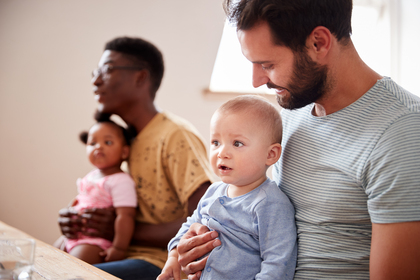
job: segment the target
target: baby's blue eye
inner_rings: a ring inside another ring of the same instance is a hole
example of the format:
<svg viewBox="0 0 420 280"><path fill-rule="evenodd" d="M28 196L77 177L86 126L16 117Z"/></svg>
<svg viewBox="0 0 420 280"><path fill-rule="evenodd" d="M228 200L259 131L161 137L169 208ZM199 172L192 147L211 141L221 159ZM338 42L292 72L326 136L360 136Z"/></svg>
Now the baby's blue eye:
<svg viewBox="0 0 420 280"><path fill-rule="evenodd" d="M108 140L104 142L106 143L104 144L108 145L112 145L114 143L112 141Z"/></svg>
<svg viewBox="0 0 420 280"><path fill-rule="evenodd" d="M235 141L234 144L235 147L242 147L244 144L243 143L239 141Z"/></svg>

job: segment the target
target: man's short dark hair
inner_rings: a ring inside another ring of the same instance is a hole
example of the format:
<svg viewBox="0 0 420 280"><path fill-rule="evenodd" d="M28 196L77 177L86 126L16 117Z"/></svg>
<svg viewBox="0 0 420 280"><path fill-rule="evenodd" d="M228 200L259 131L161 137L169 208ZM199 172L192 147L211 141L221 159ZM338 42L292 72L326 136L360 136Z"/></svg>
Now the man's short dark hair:
<svg viewBox="0 0 420 280"><path fill-rule="evenodd" d="M109 50L119 52L125 55L130 59L136 64L143 66L148 70L150 74L151 84L151 93L153 100L160 85L163 77L164 71L164 65L162 53L160 52L158 48L151 43L145 40L140 38L126 37L118 37L108 42L105 47L105 50Z"/></svg>
<svg viewBox="0 0 420 280"><path fill-rule="evenodd" d="M336 37L338 41L343 40L343 45L347 43L351 33L352 0L238 0L225 0L224 8L230 21L236 25L238 30L249 30L256 24L261 21L266 21L271 29L275 44L288 47L295 51L301 51L305 48L306 40L313 30L318 26L323 26L329 29L332 34Z"/></svg>

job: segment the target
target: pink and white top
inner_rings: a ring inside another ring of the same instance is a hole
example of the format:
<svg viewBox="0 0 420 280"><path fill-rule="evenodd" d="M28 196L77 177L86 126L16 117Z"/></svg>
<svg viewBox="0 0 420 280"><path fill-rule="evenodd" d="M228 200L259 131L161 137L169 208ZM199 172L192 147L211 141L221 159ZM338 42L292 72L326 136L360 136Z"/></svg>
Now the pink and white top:
<svg viewBox="0 0 420 280"><path fill-rule="evenodd" d="M77 180L78 191L79 193L77 196L78 204L74 207L78 210L95 207L100 208L106 208L112 206L116 208L121 207L137 207L137 196L135 188L135 183L129 174L123 172L117 173L107 176L95 181L92 180L99 171L97 168L89 173L83 178Z"/></svg>

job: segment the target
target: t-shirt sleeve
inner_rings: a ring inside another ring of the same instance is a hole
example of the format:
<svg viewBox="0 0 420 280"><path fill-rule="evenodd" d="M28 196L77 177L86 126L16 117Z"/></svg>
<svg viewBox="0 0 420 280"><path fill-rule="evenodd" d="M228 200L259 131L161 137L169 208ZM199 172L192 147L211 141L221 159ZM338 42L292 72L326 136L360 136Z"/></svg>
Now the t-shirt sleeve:
<svg viewBox="0 0 420 280"><path fill-rule="evenodd" d="M110 178L105 182L104 187L108 190L112 197L113 205L115 208L120 207L137 207L137 197L135 189L135 183L129 174L125 173L118 173L110 176Z"/></svg>
<svg viewBox="0 0 420 280"><path fill-rule="evenodd" d="M399 119L395 122L387 129L379 140L368 161L365 170L365 179L366 193L368 196L368 209L373 223L389 223L413 221L419 221L420 219L420 150L420 114L409 114Z"/></svg>
<svg viewBox="0 0 420 280"><path fill-rule="evenodd" d="M181 203L184 204L188 201L189 197L197 190L200 185L210 180L211 176L208 160L207 153L203 143L195 134L187 130L179 129L172 134L165 148L162 158L163 167L176 192Z"/></svg>

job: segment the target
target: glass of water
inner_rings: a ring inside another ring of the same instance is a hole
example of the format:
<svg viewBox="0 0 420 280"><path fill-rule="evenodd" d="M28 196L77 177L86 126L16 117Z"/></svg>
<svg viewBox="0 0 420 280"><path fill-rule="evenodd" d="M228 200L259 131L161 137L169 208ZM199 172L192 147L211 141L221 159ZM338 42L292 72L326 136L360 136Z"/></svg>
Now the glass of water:
<svg viewBox="0 0 420 280"><path fill-rule="evenodd" d="M27 238L22 238L12 239L0 239L0 279L15 280L30 280L32 273L32 267L34 263L35 253L35 240Z"/></svg>

